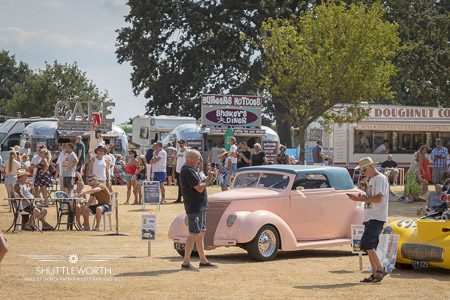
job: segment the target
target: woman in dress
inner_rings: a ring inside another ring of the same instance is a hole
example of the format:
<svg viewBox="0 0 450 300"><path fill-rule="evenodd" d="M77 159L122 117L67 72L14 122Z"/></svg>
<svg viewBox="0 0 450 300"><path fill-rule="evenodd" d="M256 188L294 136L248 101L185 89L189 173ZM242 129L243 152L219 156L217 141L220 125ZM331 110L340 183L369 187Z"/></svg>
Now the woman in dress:
<svg viewBox="0 0 450 300"><path fill-rule="evenodd" d="M6 174L4 183L7 190L7 198L11 198L12 194L11 193L13 189L16 182L18 169L20 169L20 162L16 159L17 155L15 151L11 150L9 154L9 160L5 163L6 167L5 170L5 174ZM8 199L9 205L9 212L13 211L12 210L12 201Z"/></svg>
<svg viewBox="0 0 450 300"><path fill-rule="evenodd" d="M286 147L282 145L281 145L279 149L280 149L280 153L277 155L276 164L289 164L290 160L289 161L289 156L285 153L286 149Z"/></svg>
<svg viewBox="0 0 450 300"><path fill-rule="evenodd" d="M129 204L129 200L131 195L131 189L133 189L134 199L134 203L138 202L137 198L136 181L136 175L135 175L138 167L137 154L135 150L130 150L129 153L129 158L130 156L128 163L125 165L121 160L121 164L124 169L125 169L125 178L127 185L127 200L122 204Z"/></svg>
<svg viewBox="0 0 450 300"><path fill-rule="evenodd" d="M42 196L44 200L44 206L48 205L48 196L47 189L53 185L50 174L49 169L51 157L49 160L48 153L48 149L42 148L38 154L41 158L41 162L37 166L37 170L35 179L34 184L36 191L40 189Z"/></svg>
<svg viewBox="0 0 450 300"><path fill-rule="evenodd" d="M145 182L146 174L146 163L145 156L141 154L138 158L138 167L135 174L136 174L136 188L138 196L138 202L135 201L133 204L142 204L142 187L144 180Z"/></svg>
<svg viewBox="0 0 450 300"><path fill-rule="evenodd" d="M412 161L409 169L406 175L406 181L404 189L404 195L409 198L403 202L406 203L411 203L415 201L413 200L421 201L425 202L425 199L419 197L422 191L421 189L424 184L428 185L425 179L424 180L420 174L419 164L416 160Z"/></svg>
<svg viewBox="0 0 450 300"><path fill-rule="evenodd" d="M428 156L427 154L428 148L426 145L422 145L419 149L417 153L417 160L419 164L420 172L421 176L428 182L432 181L431 180L431 175L428 164Z"/></svg>
<svg viewBox="0 0 450 300"><path fill-rule="evenodd" d="M259 143L255 143L254 146L255 153L251 156L251 166L266 165L268 164L267 159L264 152L261 151L261 146Z"/></svg>
<svg viewBox="0 0 450 300"><path fill-rule="evenodd" d="M224 152L219 153L219 155L221 159L219 162L219 170L218 181L222 191L226 191L228 188L228 179L231 168L232 168L231 159L228 152L224 151Z"/></svg>

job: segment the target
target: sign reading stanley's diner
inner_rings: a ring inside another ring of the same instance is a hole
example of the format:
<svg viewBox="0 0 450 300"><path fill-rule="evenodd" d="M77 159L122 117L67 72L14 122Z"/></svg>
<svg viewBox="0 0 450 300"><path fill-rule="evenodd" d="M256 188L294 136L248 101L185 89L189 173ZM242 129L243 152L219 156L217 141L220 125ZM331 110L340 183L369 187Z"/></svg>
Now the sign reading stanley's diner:
<svg viewBox="0 0 450 300"><path fill-rule="evenodd" d="M258 96L226 95L203 95L201 99L202 119L202 127L213 128L226 128L230 127L235 128L261 128L261 122L262 97Z"/></svg>

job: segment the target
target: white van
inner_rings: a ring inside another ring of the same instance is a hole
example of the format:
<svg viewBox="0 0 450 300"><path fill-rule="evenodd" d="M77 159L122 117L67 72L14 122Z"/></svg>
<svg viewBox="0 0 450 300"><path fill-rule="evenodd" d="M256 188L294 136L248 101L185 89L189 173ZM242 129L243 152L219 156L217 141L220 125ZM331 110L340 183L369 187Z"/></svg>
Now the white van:
<svg viewBox="0 0 450 300"><path fill-rule="evenodd" d="M149 148L153 142L164 139L167 135L179 125L196 124L196 119L192 117L188 117L170 116L163 115L161 116L140 116L133 119L132 136L132 142L139 144L141 148Z"/></svg>
<svg viewBox="0 0 450 300"><path fill-rule="evenodd" d="M9 119L0 125L0 138L1 152L1 156L4 161L9 159L9 153L12 147L19 145L21 140L21 136L26 126L33 123L41 121L56 121L56 118L50 118L32 117L34 118Z"/></svg>

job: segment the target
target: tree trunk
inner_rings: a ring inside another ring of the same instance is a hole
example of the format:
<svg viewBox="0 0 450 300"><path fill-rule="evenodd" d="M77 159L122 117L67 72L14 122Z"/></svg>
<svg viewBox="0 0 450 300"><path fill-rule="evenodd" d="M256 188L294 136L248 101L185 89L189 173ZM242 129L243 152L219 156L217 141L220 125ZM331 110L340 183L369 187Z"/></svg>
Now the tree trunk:
<svg viewBox="0 0 450 300"><path fill-rule="evenodd" d="M305 133L307 128L306 128L299 126L299 145L300 151L298 159L300 164L303 164L305 161L305 153L306 155L305 149L306 135Z"/></svg>
<svg viewBox="0 0 450 300"><path fill-rule="evenodd" d="M284 106L279 104L275 106L275 111L276 121L277 133L279 136L280 140L280 144L284 145L288 148L292 148L291 128L291 124L290 117L289 113Z"/></svg>

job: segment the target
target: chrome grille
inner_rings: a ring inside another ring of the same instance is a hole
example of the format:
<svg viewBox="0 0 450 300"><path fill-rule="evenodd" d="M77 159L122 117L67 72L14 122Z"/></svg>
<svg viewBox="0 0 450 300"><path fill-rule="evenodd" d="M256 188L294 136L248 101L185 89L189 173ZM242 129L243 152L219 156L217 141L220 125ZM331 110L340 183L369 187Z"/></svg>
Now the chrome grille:
<svg viewBox="0 0 450 300"><path fill-rule="evenodd" d="M214 236L219 222L224 212L230 203L230 201L212 201L208 203L209 207L206 213L206 227L207 229L205 235L204 241L204 245L205 249L213 246Z"/></svg>
<svg viewBox="0 0 450 300"><path fill-rule="evenodd" d="M440 247L414 243L404 243L401 248L401 254L403 258L414 260L422 260L432 262L439 262L439 263L444 261L444 249Z"/></svg>

